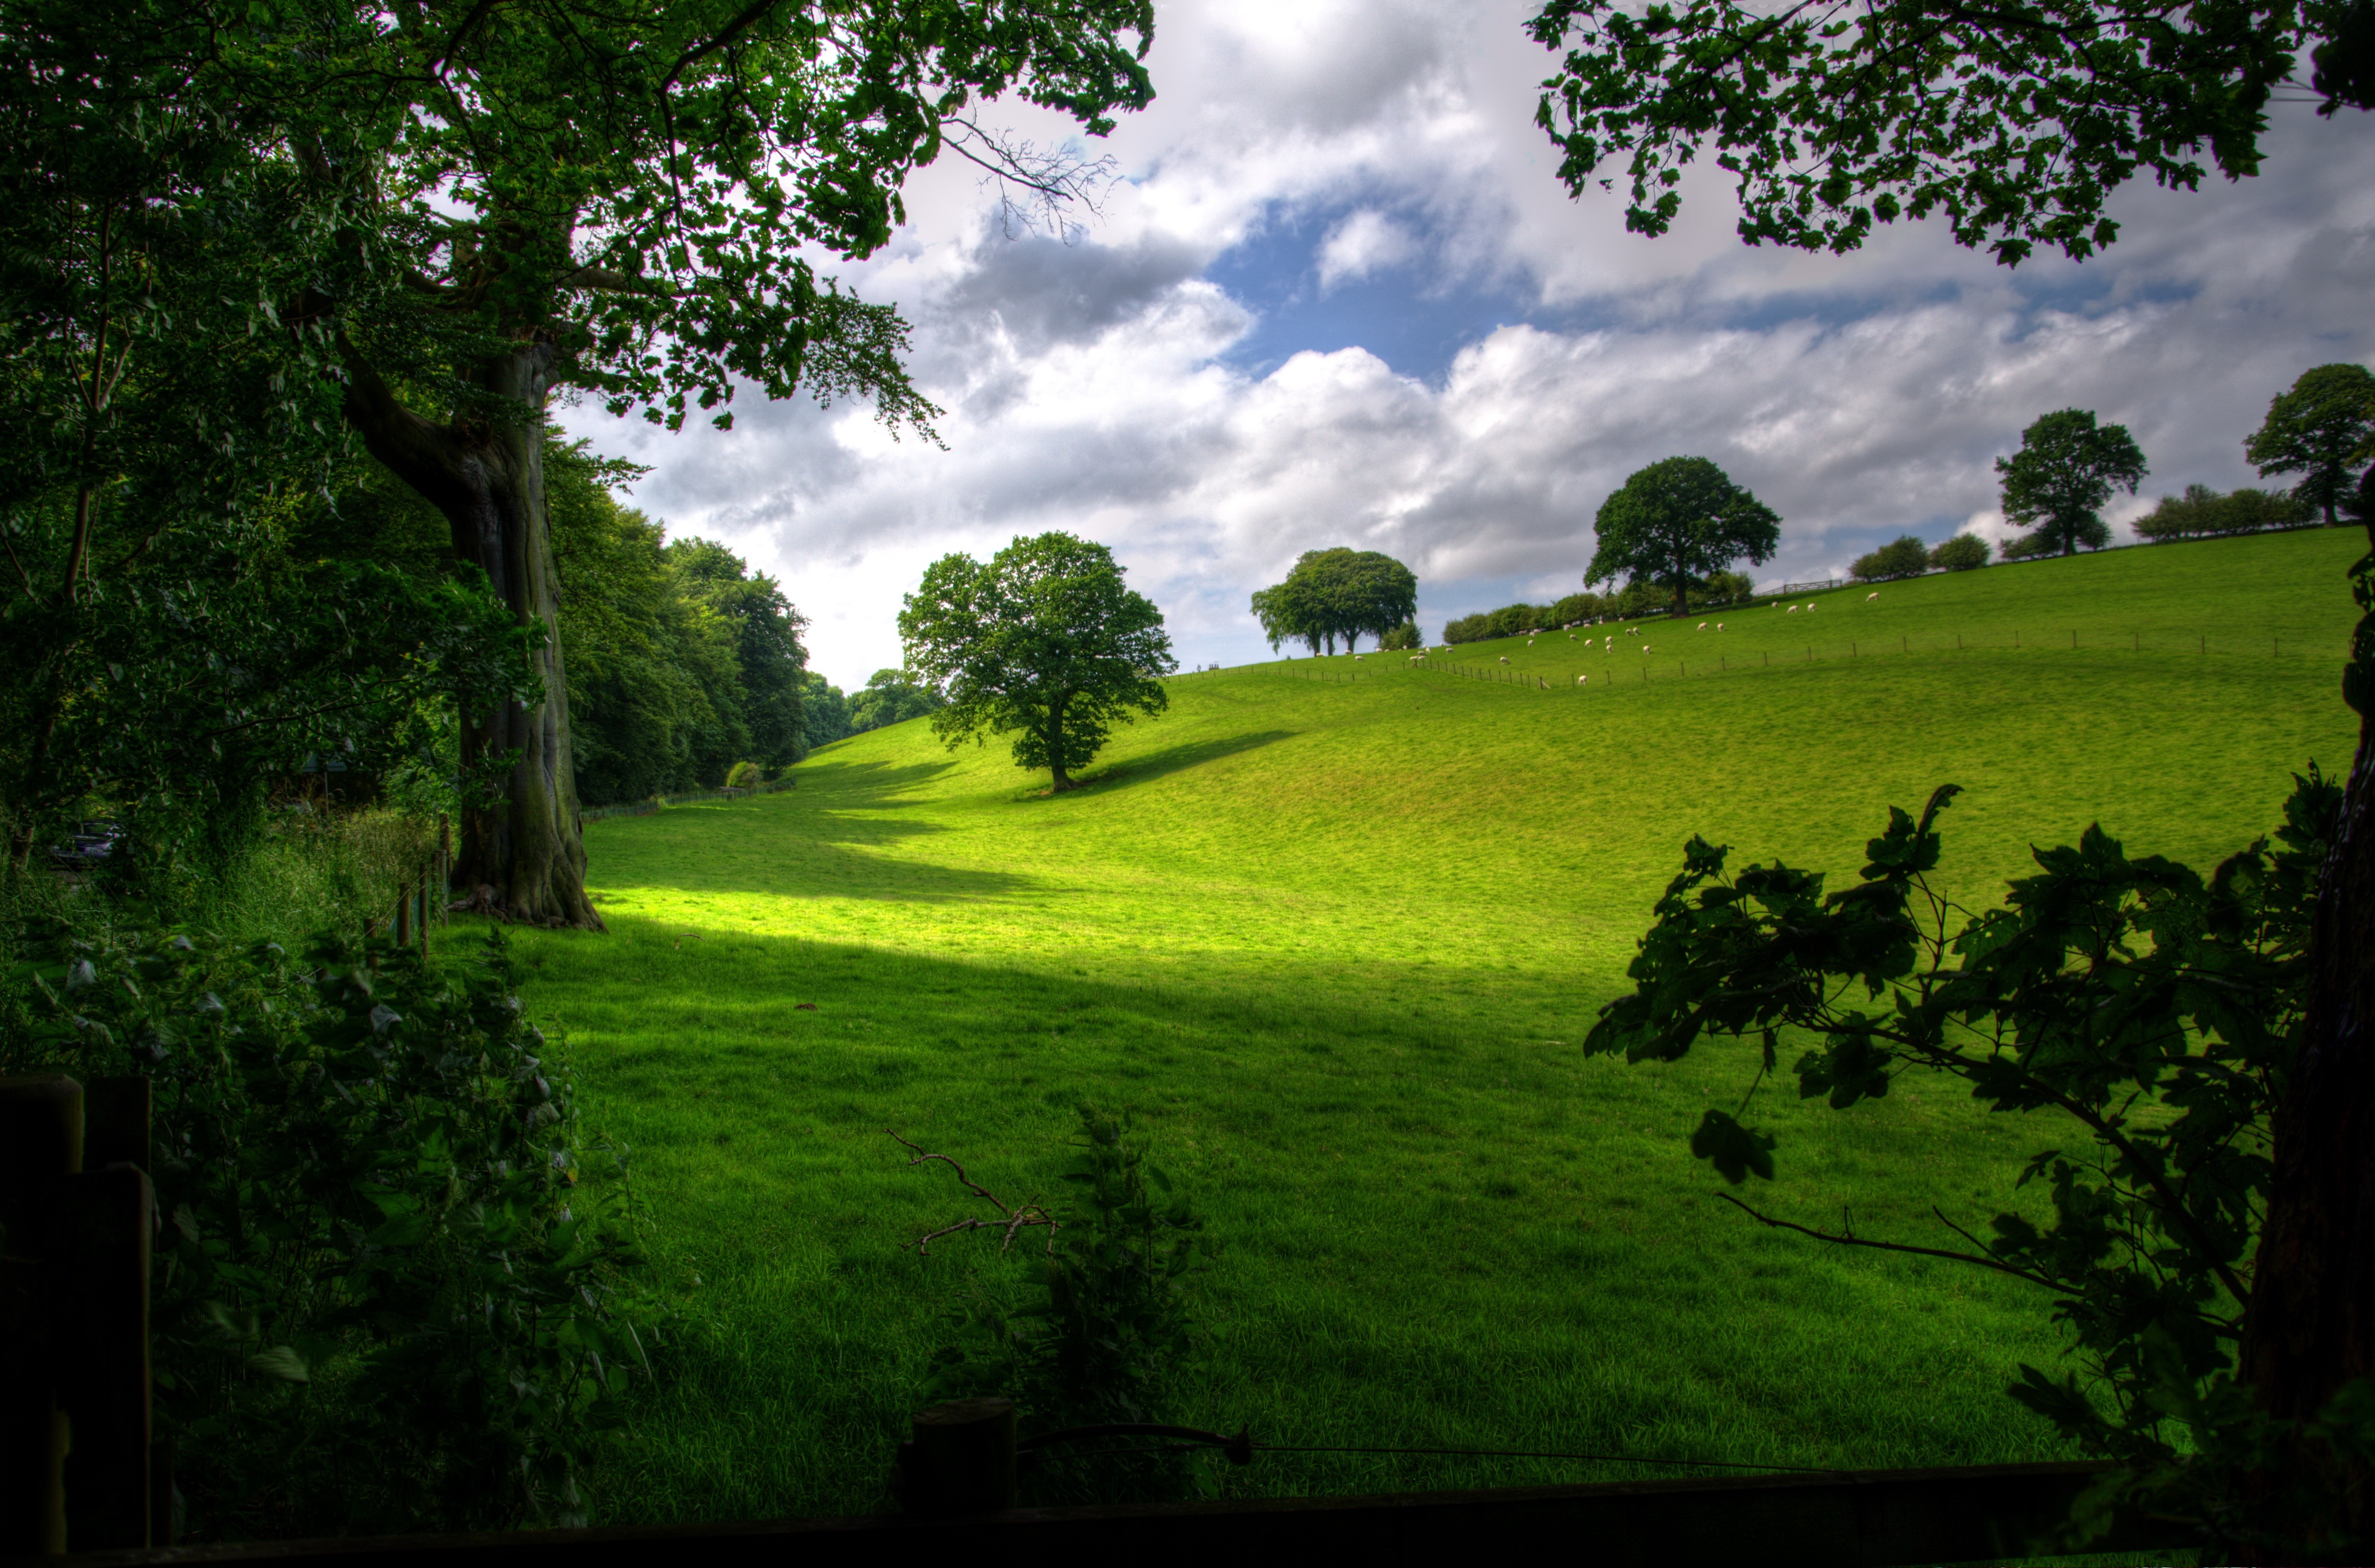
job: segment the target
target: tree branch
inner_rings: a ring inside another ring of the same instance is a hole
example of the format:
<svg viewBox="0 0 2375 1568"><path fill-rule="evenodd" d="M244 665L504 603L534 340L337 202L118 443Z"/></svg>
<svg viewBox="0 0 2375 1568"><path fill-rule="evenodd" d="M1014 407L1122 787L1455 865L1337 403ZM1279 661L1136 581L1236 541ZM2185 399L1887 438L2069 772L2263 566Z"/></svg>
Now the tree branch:
<svg viewBox="0 0 2375 1568"><path fill-rule="evenodd" d="M2074 1288L2065 1283L1989 1256L1826 1232L1764 1214L1728 1194L1719 1193L1715 1196L1735 1206L1763 1225L1789 1230L1833 1244L1937 1257L1972 1264L2010 1275L2057 1291L2068 1291ZM1956 1229L1933 1208L1933 1212L1951 1229Z"/></svg>
<svg viewBox="0 0 2375 1568"><path fill-rule="evenodd" d="M971 1179L959 1162L950 1156L929 1152L893 1131L885 1128L887 1134L915 1153L908 1162L910 1168L932 1161L948 1163L966 1190L990 1203L1003 1216L999 1221L971 1218L927 1233L913 1244L920 1256L928 1256L929 1244L945 1236L976 1230L992 1229L1003 1231L1000 1253L1007 1251L1021 1230L1041 1226L1048 1230L1047 1255L1053 1256L1057 1231L1062 1227L1042 1205L1027 1204L1010 1208L990 1191Z"/></svg>

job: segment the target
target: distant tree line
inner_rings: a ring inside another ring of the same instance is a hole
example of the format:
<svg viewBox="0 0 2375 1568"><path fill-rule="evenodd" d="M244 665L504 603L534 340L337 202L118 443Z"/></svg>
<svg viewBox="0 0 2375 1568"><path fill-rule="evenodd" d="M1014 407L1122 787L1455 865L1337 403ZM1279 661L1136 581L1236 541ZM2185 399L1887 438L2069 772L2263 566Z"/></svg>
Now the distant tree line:
<svg viewBox="0 0 2375 1568"><path fill-rule="evenodd" d="M719 784L741 760L773 771L792 764L806 749L803 706L807 654L798 635L806 622L774 583L719 544L695 537L668 541L663 525L619 501L611 489L640 471L548 436L544 463L561 613L559 618L579 797L590 806L641 799L657 792Z"/></svg>
<svg viewBox="0 0 2375 1568"><path fill-rule="evenodd" d="M1933 548L1917 536L1908 534L1856 560L1849 569L1851 577L1863 582L1888 581L1921 575L1929 570L1963 571L1988 565L1991 548L1986 541L1974 535L1959 534Z"/></svg>
<svg viewBox="0 0 2375 1568"><path fill-rule="evenodd" d="M1454 619L1446 625L1444 642L1455 644L1558 630L1591 621L1668 613L1672 607L1671 589L1660 584L1644 582L1607 593L1579 592L1546 606L1518 603ZM1688 606L1697 607L1740 602L1754 595L1754 584L1746 574L1719 571L1709 574L1702 584L1688 591Z"/></svg>
<svg viewBox="0 0 2375 1568"><path fill-rule="evenodd" d="M804 675L803 713L805 749L809 749L851 736L936 713L947 700L930 687L912 681L902 668L878 669L862 690L847 695L813 671Z"/></svg>
<svg viewBox="0 0 2375 1568"><path fill-rule="evenodd" d="M1255 592L1251 607L1274 652L1286 642L1305 642L1314 654L1334 652L1340 639L1347 652L1354 651L1361 634L1376 635L1384 648L1390 638L1396 645L1416 646L1416 579L1408 567L1383 553L1338 548L1304 553L1284 582Z"/></svg>

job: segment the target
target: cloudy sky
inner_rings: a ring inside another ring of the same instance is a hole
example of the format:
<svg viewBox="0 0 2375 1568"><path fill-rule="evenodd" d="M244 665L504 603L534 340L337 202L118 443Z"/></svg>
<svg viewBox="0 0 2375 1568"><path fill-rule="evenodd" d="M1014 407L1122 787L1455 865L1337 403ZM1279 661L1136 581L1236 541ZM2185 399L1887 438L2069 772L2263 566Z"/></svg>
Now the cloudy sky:
<svg viewBox="0 0 2375 1568"><path fill-rule="evenodd" d="M1637 467L1677 453L1709 456L1783 514L1783 548L1760 581L1816 579L1897 533L2003 535L1991 464L2038 413L2077 405L2133 430L2153 473L2120 520L2189 482L2256 483L2239 448L2273 395L2310 365L2375 354L2369 287L2375 226L2375 124L2282 108L2263 177L2192 195L2131 187L2115 200L2121 242L2083 266L2049 257L2006 271L1929 225L1903 225L1850 259L1744 248L1719 179L1687 186L1683 222L1655 242L1625 233L1620 195L1569 200L1531 113L1552 58L1523 36L1529 5L1500 0L1182 0L1161 5L1150 65L1160 99L1109 138L1119 178L1078 237L1008 236L969 168L950 158L909 186L910 228L880 255L835 269L867 299L895 302L915 325L914 374L946 412L942 448L890 438L864 409L738 399L736 429L668 434L579 407L564 417L601 449L651 466L632 499L672 531L720 539L777 576L809 619L813 666L847 688L899 659L894 616L928 562L953 549L987 555L1018 534L1060 528L1105 541L1164 612L1183 665L1269 658L1246 601L1306 549L1343 544L1393 553L1419 574L1422 624L1578 586L1598 505ZM1062 127L1021 111L1003 123L1044 139Z"/></svg>

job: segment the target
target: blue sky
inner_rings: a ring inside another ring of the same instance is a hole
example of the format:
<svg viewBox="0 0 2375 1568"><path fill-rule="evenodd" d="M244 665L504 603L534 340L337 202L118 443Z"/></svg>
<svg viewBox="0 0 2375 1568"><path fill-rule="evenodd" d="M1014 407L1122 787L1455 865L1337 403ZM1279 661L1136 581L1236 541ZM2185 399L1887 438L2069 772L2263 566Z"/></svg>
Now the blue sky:
<svg viewBox="0 0 2375 1568"><path fill-rule="evenodd" d="M1183 664L1268 658L1246 602L1305 550L1341 544L1389 551L1417 571L1428 635L1451 615L1571 589L1591 555L1591 514L1631 470L1676 453L1710 456L1783 514L1784 546L1760 580L1817 578L1896 533L2003 535L1991 464L2041 412L2082 406L2134 430L2153 474L2117 522L2189 482L2251 484L2239 447L2273 396L2311 364L2369 358L2375 148L2363 116L2328 122L2282 107L2263 177L2189 194L2133 187L2115 198L2121 242L2084 266L2048 256L2012 271L1954 246L1935 226L1902 225L1848 259L1743 247L1728 188L1696 171L1674 233L1655 242L1625 233L1617 198L1568 199L1531 112L1550 57L1524 39L1525 5L1395 0L1161 4L1150 64L1160 99L1109 138L1119 178L1071 242L1002 231L992 195L951 159L910 184L911 223L881 254L836 268L866 298L896 302L915 325L914 374L944 408L939 444L892 438L857 408L738 400L736 430L665 433L573 409L566 419L602 449L651 466L632 499L677 533L717 537L778 576L807 615L814 666L845 687L896 661L898 602L933 558L1057 527L1105 541L1164 612ZM1064 126L1024 108L1006 123L1043 140Z"/></svg>

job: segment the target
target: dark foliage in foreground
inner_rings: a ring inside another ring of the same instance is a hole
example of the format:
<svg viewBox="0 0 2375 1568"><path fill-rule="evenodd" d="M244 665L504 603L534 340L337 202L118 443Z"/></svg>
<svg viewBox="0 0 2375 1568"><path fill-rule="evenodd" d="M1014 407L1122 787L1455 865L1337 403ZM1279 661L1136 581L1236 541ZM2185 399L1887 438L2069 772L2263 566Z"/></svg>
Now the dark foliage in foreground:
<svg viewBox="0 0 2375 1568"><path fill-rule="evenodd" d="M2348 1384L2315 1421L2289 1425L2257 1413L2235 1373L2253 1283L2252 1248L2270 1197L2272 1120L2285 1095L2305 999L2318 877L2339 821L2343 791L2311 766L2286 804L2284 825L2226 859L2208 878L2161 856L2133 856L2095 827L2074 846L2036 852L2039 874L2013 882L2006 905L1972 915L1932 887L1943 847L1935 823L1958 789L1940 787L1918 819L1896 809L1855 884L1826 892L1824 875L1774 864L1730 870L1728 850L1695 838L1629 972L1637 989L1603 1008L1586 1051L1672 1061L1707 1036L1756 1039L1763 1058L1756 1083L1778 1068L1783 1029L1811 1031L1822 1043L1794 1063L1800 1093L1842 1111L1882 1097L1907 1072L1948 1074L1998 1112L2045 1114L2054 1126L2017 1181L2047 1184L2054 1216L2041 1226L2017 1212L1996 1214L1987 1241L1941 1213L1941 1245L1829 1232L1747 1210L1760 1220L1840 1244L1953 1258L2023 1279L2047 1292L2089 1376L2025 1367L2011 1394L2086 1447L2132 1465L2076 1523L2078 1540L2121 1492L2198 1525L2212 1547L2284 1539L2286 1550L2346 1562L2355 1543L2327 1529L2279 1539L2270 1532L2341 1516L2334 1488L2344 1467L2375 1455L2375 1392ZM1691 1147L1731 1184L1774 1175L1776 1139L1720 1110L1707 1111ZM2283 1468L2275 1492L2262 1480L2277 1444L2305 1438L2322 1465Z"/></svg>
<svg viewBox="0 0 2375 1568"><path fill-rule="evenodd" d="M203 935L120 931L94 938L53 928L28 932L0 998L0 1072L145 1073L154 1083L159 1236L152 1314L159 1435L177 1440L177 1469L198 1540L584 1523L583 1471L597 1438L622 1420L620 1394L649 1368L664 1312L639 1283L622 1151L587 1132L556 1048L523 1017L498 932L473 962L434 969L390 944L326 942L301 962L269 943L236 951Z"/></svg>

